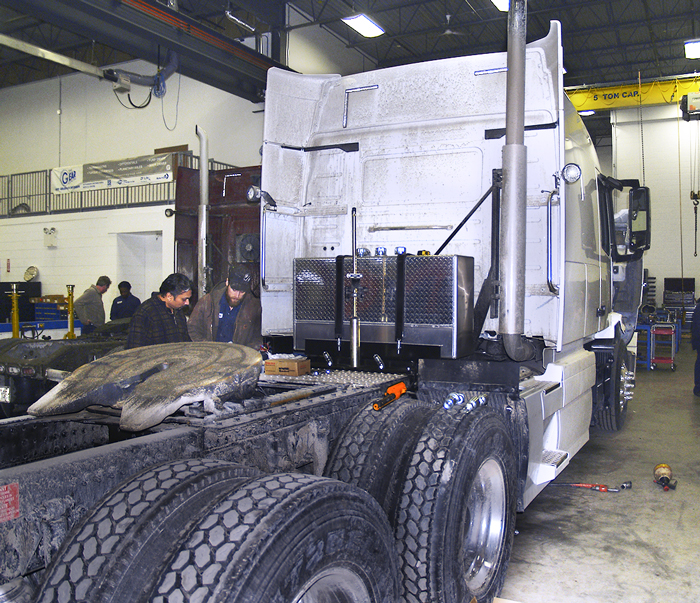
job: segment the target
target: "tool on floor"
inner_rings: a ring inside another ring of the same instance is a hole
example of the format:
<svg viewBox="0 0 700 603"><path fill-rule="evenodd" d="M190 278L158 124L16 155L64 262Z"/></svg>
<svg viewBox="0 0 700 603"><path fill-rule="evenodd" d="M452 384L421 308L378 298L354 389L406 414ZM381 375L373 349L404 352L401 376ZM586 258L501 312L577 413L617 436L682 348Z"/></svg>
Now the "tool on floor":
<svg viewBox="0 0 700 603"><path fill-rule="evenodd" d="M632 481L626 481L621 484L619 488L610 488L604 484L580 483L550 483L550 485L559 486L565 486L579 488L589 489L602 492L620 492L621 490L632 489Z"/></svg>
<svg viewBox="0 0 700 603"><path fill-rule="evenodd" d="M671 489L675 490L677 485L677 480L672 479L673 475L671 467L668 464L662 463L656 465L654 468L654 483L658 484L665 492Z"/></svg>
<svg viewBox="0 0 700 603"><path fill-rule="evenodd" d="M610 488L609 487L608 492L618 492L622 490L631 489L632 487L632 482L630 481L625 481L618 487L620 488Z"/></svg>
<svg viewBox="0 0 700 603"><path fill-rule="evenodd" d="M588 489L603 492L608 492L609 490L608 486L603 484L578 483L573 484L569 484L573 487Z"/></svg>

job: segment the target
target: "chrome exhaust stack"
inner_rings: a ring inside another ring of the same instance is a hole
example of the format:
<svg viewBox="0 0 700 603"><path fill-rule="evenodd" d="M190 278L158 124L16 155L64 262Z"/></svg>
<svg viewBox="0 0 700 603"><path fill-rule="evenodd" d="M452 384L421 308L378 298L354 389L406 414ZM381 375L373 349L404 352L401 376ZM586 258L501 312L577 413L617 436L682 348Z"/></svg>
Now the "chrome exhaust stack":
<svg viewBox="0 0 700 603"><path fill-rule="evenodd" d="M360 358L360 320L358 314L358 309L359 283L362 275L358 273L357 260L357 221L356 208L352 207L352 253L353 273L348 275L352 284L353 314L351 318L351 359L353 368L359 368Z"/></svg>
<svg viewBox="0 0 700 603"><path fill-rule="evenodd" d="M208 202L209 190L209 171L208 140L206 131L196 125L195 130L200 142L199 187L198 230L198 265L197 269L198 291L198 299L200 299L206 294L207 284L207 249L206 249L208 229L208 218L209 206Z"/></svg>
<svg viewBox="0 0 700 603"><path fill-rule="evenodd" d="M527 23L527 0L511 0L509 14L508 30L506 112L506 143L503 148L503 196L501 208L500 250L500 307L499 330L502 335L506 352L513 361L520 362L532 357L532 347L523 339L524 327L525 280L527 185L527 151L524 141L525 73L525 47Z"/></svg>

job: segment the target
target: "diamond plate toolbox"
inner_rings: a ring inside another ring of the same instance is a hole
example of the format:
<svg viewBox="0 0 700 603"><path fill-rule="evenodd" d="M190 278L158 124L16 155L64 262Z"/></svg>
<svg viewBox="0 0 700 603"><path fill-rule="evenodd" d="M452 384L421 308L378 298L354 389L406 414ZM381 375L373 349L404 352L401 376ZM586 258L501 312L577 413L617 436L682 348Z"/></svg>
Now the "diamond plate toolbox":
<svg viewBox="0 0 700 603"><path fill-rule="evenodd" d="M357 271L359 275L357 313L360 320L361 342L392 344L400 337L403 345L417 344L439 346L441 357L455 358L468 353L473 327L473 258L462 256L377 256L357 258ZM344 256L340 258L294 259L294 336L296 349L304 349L306 339L334 341L341 331L343 341L350 338L350 320L353 315L353 286L348 274L353 272L352 258ZM342 321L337 315L342 311Z"/></svg>

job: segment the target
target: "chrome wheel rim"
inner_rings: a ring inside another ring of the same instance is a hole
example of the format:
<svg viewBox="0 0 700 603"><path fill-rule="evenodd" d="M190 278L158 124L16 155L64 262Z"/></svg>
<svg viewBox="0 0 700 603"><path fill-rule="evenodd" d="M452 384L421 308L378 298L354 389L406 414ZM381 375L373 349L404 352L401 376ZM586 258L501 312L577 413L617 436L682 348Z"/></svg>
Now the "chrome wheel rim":
<svg viewBox="0 0 700 603"><path fill-rule="evenodd" d="M496 572L505 540L507 510L505 476L500 464L494 459L487 459L481 464L473 481L466 502L466 519L465 523L467 531L464 538L463 555L464 578L470 593L477 592L485 586Z"/></svg>
<svg viewBox="0 0 700 603"><path fill-rule="evenodd" d="M370 603L372 599L362 578L350 569L342 567L331 567L315 575L302 587L291 603L321 603L329 601L340 603Z"/></svg>
<svg viewBox="0 0 700 603"><path fill-rule="evenodd" d="M625 412L628 400L632 397L633 382L632 380L633 376L632 372L628 370L626 363L622 362L620 369L619 392L619 398L618 405L620 414Z"/></svg>

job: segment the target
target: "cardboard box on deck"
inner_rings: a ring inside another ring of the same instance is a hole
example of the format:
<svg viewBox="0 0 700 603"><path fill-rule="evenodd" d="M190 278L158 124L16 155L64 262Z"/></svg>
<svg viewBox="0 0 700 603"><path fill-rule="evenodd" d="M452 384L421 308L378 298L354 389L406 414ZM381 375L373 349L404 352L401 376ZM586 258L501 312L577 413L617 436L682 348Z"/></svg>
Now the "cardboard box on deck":
<svg viewBox="0 0 700 603"><path fill-rule="evenodd" d="M264 373L270 375L285 375L298 376L308 374L310 371L310 360L307 358L300 358L298 359L269 359L264 361Z"/></svg>

